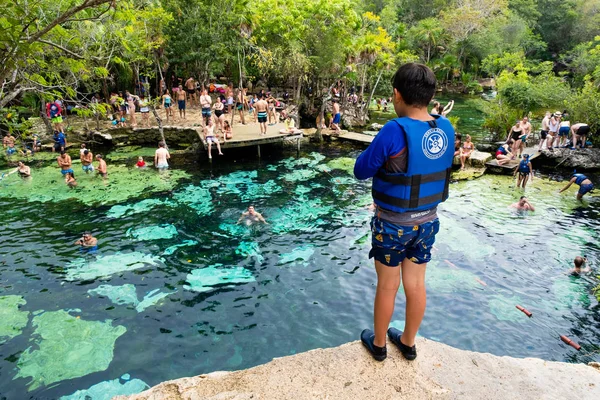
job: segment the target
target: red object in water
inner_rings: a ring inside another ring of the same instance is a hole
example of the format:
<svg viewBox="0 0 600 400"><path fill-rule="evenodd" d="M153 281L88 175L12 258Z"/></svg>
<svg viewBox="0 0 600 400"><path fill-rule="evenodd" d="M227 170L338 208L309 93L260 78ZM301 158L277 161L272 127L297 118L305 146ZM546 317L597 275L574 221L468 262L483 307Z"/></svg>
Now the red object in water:
<svg viewBox="0 0 600 400"><path fill-rule="evenodd" d="M532 313L528 311L528 310L521 306L520 305L516 305L516 308L521 311L526 315L529 317L532 317Z"/></svg>
<svg viewBox="0 0 600 400"><path fill-rule="evenodd" d="M475 278L475 280L483 286L487 286L487 284L483 281L478 278Z"/></svg>
<svg viewBox="0 0 600 400"><path fill-rule="evenodd" d="M573 341L566 336L565 335L561 335L560 338L564 343L569 345L579 351L581 348L581 346L577 343Z"/></svg>

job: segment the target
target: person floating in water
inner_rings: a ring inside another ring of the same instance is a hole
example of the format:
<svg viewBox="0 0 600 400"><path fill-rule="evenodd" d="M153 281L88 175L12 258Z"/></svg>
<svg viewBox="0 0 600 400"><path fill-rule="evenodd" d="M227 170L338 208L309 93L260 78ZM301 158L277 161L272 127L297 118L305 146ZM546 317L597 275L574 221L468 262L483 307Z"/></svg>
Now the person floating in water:
<svg viewBox="0 0 600 400"><path fill-rule="evenodd" d="M92 232L86 231L81 238L74 243L75 245L79 245L83 251L94 251L98 249L98 245L97 247L98 242L97 238L93 237L91 233Z"/></svg>
<svg viewBox="0 0 600 400"><path fill-rule="evenodd" d="M561 193L566 190L574 183L580 186L580 188L577 194L577 200L581 200L584 195L594 190L594 186L589 178L585 175L578 173L574 173L571 178L567 185L558 192Z"/></svg>
<svg viewBox="0 0 600 400"><path fill-rule="evenodd" d="M529 154L523 154L523 159L521 160L517 169L515 169L513 176L518 173L517 188L521 186L524 190L530 176L533 181L533 172L532 165L529 158Z"/></svg>
<svg viewBox="0 0 600 400"><path fill-rule="evenodd" d="M427 264L431 259L431 250L439 229L437 205L447 199L454 154L454 129L448 119L440 115L429 115L427 107L436 91L436 80L432 71L425 65L413 63L401 65L393 77L393 105L398 118L389 122L382 128L369 146L357 159L354 169L356 179L363 180L373 178L372 194L377 208L371 222L372 238L372 247L368 258L374 258L377 275L377 286L374 305L374 331L366 329L361 332L361 341L376 361L382 361L387 357L386 334L408 360L414 360L417 356L415 339L425 312L426 301L425 276ZM406 298L406 324L404 332L388 327L393 315L396 295L402 281Z"/></svg>
<svg viewBox="0 0 600 400"><path fill-rule="evenodd" d="M14 173L19 173L20 178L27 178L31 177L31 170L29 166L25 165L23 161L19 161L18 163L18 167L14 170L8 173L7 175L10 175Z"/></svg>
<svg viewBox="0 0 600 400"><path fill-rule="evenodd" d="M69 188L73 189L73 188L77 186L77 182L74 177L72 173L71 174L70 172L65 175L65 182Z"/></svg>
<svg viewBox="0 0 600 400"><path fill-rule="evenodd" d="M519 201L510 205L511 208L514 208L520 211L535 211L535 210L534 206L530 204L526 196L521 196Z"/></svg>
<svg viewBox="0 0 600 400"><path fill-rule="evenodd" d="M574 260L574 268L573 268L569 270L569 274L575 276L579 276L582 274L586 274L590 272L591 272L591 268L587 263L587 258L585 257L577 256Z"/></svg>
<svg viewBox="0 0 600 400"><path fill-rule="evenodd" d="M244 211L237 222L237 225L243 221L244 221L246 225L250 225L256 222L261 222L265 224L269 224L267 222L261 214L255 211L254 205L250 205L245 213Z"/></svg>
<svg viewBox="0 0 600 400"><path fill-rule="evenodd" d="M168 159L170 159L170 155L166 147L165 143L162 141L158 143L158 148L155 152L154 163L155 167L160 170L165 170L169 168Z"/></svg>

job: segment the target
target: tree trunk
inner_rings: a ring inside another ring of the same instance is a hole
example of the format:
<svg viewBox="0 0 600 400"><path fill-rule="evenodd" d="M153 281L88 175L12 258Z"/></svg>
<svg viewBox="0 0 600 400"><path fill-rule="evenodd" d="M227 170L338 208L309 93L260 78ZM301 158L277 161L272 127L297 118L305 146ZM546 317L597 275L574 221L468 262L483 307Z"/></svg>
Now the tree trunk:
<svg viewBox="0 0 600 400"><path fill-rule="evenodd" d="M366 117L375 91L377 87L383 73L383 69L381 69L375 84L370 94L368 101L365 107L365 105L362 106L361 111L361 119L363 126L365 123Z"/></svg>
<svg viewBox="0 0 600 400"><path fill-rule="evenodd" d="M158 114L155 107L151 106L152 111L157 123L162 142L165 144L165 147L168 151L168 146L165 139L164 135L164 131L162 123L162 120Z"/></svg>
<svg viewBox="0 0 600 400"><path fill-rule="evenodd" d="M46 111L46 102L42 97L41 99L41 103L40 116L46 127L48 135L52 135L53 133L53 129L50 121L48 118Z"/></svg>

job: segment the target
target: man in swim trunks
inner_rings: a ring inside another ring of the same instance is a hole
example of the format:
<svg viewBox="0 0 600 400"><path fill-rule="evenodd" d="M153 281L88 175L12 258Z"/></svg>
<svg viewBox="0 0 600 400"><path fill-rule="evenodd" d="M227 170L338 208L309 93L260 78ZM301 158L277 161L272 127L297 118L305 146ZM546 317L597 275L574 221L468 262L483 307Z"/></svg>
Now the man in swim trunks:
<svg viewBox="0 0 600 400"><path fill-rule="evenodd" d="M551 116L551 112L546 112L545 116L542 121L542 124L540 134L540 140L538 148L538 151L541 152L545 140L546 140L549 130L549 121Z"/></svg>
<svg viewBox="0 0 600 400"><path fill-rule="evenodd" d="M75 241L74 245L78 245L84 248L91 248L96 247L98 242L97 238L93 237L91 233L86 231L79 240Z"/></svg>
<svg viewBox="0 0 600 400"><path fill-rule="evenodd" d="M535 211L535 209L528 201L527 197L525 196L521 196L519 201L510 205L511 208L514 208L520 211Z"/></svg>
<svg viewBox="0 0 600 400"><path fill-rule="evenodd" d="M85 149L82 154L81 152L80 158L82 166L82 170L88 174L91 172L93 173L94 172L93 161L93 154L87 149Z"/></svg>
<svg viewBox="0 0 600 400"><path fill-rule="evenodd" d="M179 89L177 93L177 97L179 113L180 119L181 117L184 121L186 118L186 99L187 95L186 91L184 91L182 86L180 84Z"/></svg>
<svg viewBox="0 0 600 400"><path fill-rule="evenodd" d="M522 134L520 138L519 138L521 142L518 151L517 158L521 158L522 153L526 146L527 139L528 139L530 135L532 130L532 126L527 116L523 117L523 118L521 122Z"/></svg>
<svg viewBox="0 0 600 400"><path fill-rule="evenodd" d="M573 147L570 149L582 148L586 148L586 141L590 131L590 127L584 123L578 123L571 126L571 131L572 135ZM579 141L581 141L581 146L579 145Z"/></svg>
<svg viewBox="0 0 600 400"><path fill-rule="evenodd" d="M242 213L242 214L237 223L238 224L244 220L246 225L250 225L256 222L261 222L265 224L268 224L264 218L260 213L256 212L254 206L250 204L247 211Z"/></svg>
<svg viewBox="0 0 600 400"><path fill-rule="evenodd" d="M164 170L168 169L169 165L167 160L170 159L170 155L168 151L165 147L165 143L161 141L158 144L158 148L155 152L154 163L155 167L160 170Z"/></svg>
<svg viewBox="0 0 600 400"><path fill-rule="evenodd" d="M200 102L202 110L202 116L204 119L204 124L207 125L208 123L209 118L211 117L211 113L212 99L208 93L206 89L204 89L201 96L200 97Z"/></svg>
<svg viewBox="0 0 600 400"><path fill-rule="evenodd" d="M236 97L236 109L238 110L242 124L245 125L244 107L245 101L246 103L244 91L242 89L238 89Z"/></svg>
<svg viewBox="0 0 600 400"><path fill-rule="evenodd" d="M192 108L196 102L197 104L196 89L196 82L195 82L193 77L190 77L185 83L185 91L187 91L189 103L191 104Z"/></svg>
<svg viewBox="0 0 600 400"><path fill-rule="evenodd" d="M331 126L332 130L339 134L340 130L341 130L339 126L339 125L341 121L341 115L340 110L339 101L336 97L333 100L333 111L334 117L332 121Z"/></svg>
<svg viewBox="0 0 600 400"><path fill-rule="evenodd" d="M258 122L260 127L260 135L266 135L267 131L268 109L268 104L263 97L259 94L259 99L254 105L256 112L255 122Z"/></svg>
<svg viewBox="0 0 600 400"><path fill-rule="evenodd" d="M70 173L74 174L74 172L72 169L72 161L70 156L63 150L60 155L57 159L58 166L61 168L61 173L63 176L70 172Z"/></svg>
<svg viewBox="0 0 600 400"><path fill-rule="evenodd" d="M101 154L97 154L99 155L96 155L96 159L98 162L97 173L104 178L107 178L107 165L105 161L104 162L103 157Z"/></svg>
<svg viewBox="0 0 600 400"><path fill-rule="evenodd" d="M569 181L569 182L564 188L559 191L559 194L566 190L574 183L580 186L580 188L577 194L577 200L581 200L584 195L594 190L594 186L589 178L583 174L575 173Z"/></svg>

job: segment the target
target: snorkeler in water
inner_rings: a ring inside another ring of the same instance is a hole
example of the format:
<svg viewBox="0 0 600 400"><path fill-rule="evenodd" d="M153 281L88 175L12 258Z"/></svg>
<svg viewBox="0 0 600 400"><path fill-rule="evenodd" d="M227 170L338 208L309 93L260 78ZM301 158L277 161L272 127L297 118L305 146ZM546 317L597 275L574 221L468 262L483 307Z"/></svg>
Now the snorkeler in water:
<svg viewBox="0 0 600 400"><path fill-rule="evenodd" d="M81 238L74 243L75 245L79 245L83 248L96 248L97 246L97 238L93 237L91 233L92 232L86 231Z"/></svg>
<svg viewBox="0 0 600 400"><path fill-rule="evenodd" d="M579 276L582 274L586 274L590 272L591 272L591 268L587 263L587 258L585 257L577 256L574 260L574 268L573 268L569 270L569 274L575 276Z"/></svg>
<svg viewBox="0 0 600 400"><path fill-rule="evenodd" d="M250 225L256 222L261 222L265 224L268 224L261 214L255 211L254 205L250 205L247 211L242 213L242 214L237 223L238 224L245 220L245 225Z"/></svg>

